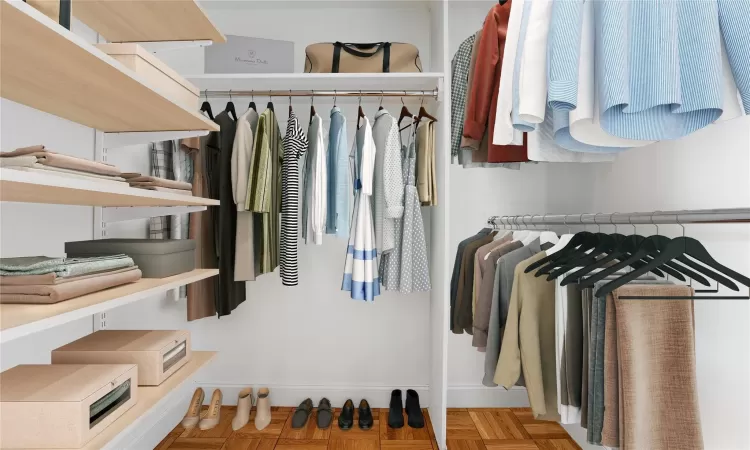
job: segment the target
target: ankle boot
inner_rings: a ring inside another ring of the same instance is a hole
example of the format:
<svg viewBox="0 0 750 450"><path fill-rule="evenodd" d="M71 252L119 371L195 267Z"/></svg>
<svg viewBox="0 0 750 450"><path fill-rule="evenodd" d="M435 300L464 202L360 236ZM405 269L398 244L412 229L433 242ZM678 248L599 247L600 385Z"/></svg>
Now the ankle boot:
<svg viewBox="0 0 750 450"><path fill-rule="evenodd" d="M405 404L405 409L406 409L408 425L413 428L424 428L424 419L420 405L418 395L416 390L408 389Z"/></svg>
<svg viewBox="0 0 750 450"><path fill-rule="evenodd" d="M258 431L262 430L270 424L271 420L271 408L269 395L270 393L268 388L261 388L258 392L256 407L255 426Z"/></svg>
<svg viewBox="0 0 750 450"><path fill-rule="evenodd" d="M403 412L402 393L400 389L396 389L392 391L389 407L388 422L388 426L392 428L402 428L404 425Z"/></svg>
<svg viewBox="0 0 750 450"><path fill-rule="evenodd" d="M197 388L190 402L188 410L181 423L184 428L189 429L194 427L199 423L201 410L205 396L205 394L202 388Z"/></svg>
<svg viewBox="0 0 750 450"><path fill-rule="evenodd" d="M246 388L241 390L238 396L237 407L236 413L232 423L232 430L238 430L247 424L249 420L249 416L252 408L252 404L253 396L252 398L253 388Z"/></svg>
<svg viewBox="0 0 750 450"><path fill-rule="evenodd" d="M219 389L215 389L212 395L208 411L205 417L200 420L199 425L199 430L208 430L214 427L219 423L222 401L222 393Z"/></svg>

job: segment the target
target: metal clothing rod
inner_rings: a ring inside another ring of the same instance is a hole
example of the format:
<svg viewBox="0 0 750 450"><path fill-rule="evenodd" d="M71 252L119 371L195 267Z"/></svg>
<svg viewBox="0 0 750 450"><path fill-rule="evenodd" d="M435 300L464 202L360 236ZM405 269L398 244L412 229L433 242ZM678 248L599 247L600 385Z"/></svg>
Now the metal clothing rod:
<svg viewBox="0 0 750 450"><path fill-rule="evenodd" d="M558 215L532 214L513 216L491 216L488 220L488 224L502 226L557 225L586 225L671 224L706 223L725 223L750 222L750 208L733 208L729 209L693 210L622 213L618 212L612 213L593 213Z"/></svg>
<svg viewBox="0 0 750 450"><path fill-rule="evenodd" d="M328 90L324 91L312 90L205 90L201 91L201 95L205 97L214 98L219 97L223 98L234 97L251 97L255 96L264 97L369 97L411 97L432 98L437 99L438 95L437 89L431 90L364 90L358 91L344 90L340 91L336 90Z"/></svg>

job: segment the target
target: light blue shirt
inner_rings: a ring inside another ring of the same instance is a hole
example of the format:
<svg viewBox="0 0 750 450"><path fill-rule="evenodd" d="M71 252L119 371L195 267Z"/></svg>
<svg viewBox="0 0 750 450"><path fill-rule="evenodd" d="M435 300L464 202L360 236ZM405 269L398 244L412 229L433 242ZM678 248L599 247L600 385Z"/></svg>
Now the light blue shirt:
<svg viewBox="0 0 750 450"><path fill-rule="evenodd" d="M335 107L331 110L327 162L328 179L327 194L327 209L326 234L334 234L339 237L345 238L349 237L349 197L350 193L349 182L349 153L347 142L346 119L339 107Z"/></svg>
<svg viewBox="0 0 750 450"><path fill-rule="evenodd" d="M721 33L724 33L727 49L740 92L750 100L750 59L748 55L750 17L740 14L750 10L746 0L722 0L722 29L719 25L719 7L716 0L682 0L644 1L594 0L596 79L602 129L611 135L627 139L646 140L676 139L709 125L721 116L723 103L722 96ZM548 102L555 111L569 111L576 108L578 72L582 19L582 0L554 0L548 44L549 80Z"/></svg>

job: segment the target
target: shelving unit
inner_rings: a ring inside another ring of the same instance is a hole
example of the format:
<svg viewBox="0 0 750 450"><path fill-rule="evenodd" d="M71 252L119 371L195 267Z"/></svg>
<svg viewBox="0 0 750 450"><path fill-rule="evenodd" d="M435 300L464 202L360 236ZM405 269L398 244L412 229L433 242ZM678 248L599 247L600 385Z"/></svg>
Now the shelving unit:
<svg viewBox="0 0 750 450"><path fill-rule="evenodd" d="M113 183L92 181L49 173L50 174L5 168L0 168L0 201L34 203L59 204L97 206L210 206L219 204L218 200L208 199L199 197L133 188L123 181L121 185Z"/></svg>
<svg viewBox="0 0 750 450"><path fill-rule="evenodd" d="M97 292L54 304L46 305L0 304L0 344L66 323L156 295L187 284L218 275L218 269L195 269L195 270L170 277L158 279L143 278L136 282Z"/></svg>
<svg viewBox="0 0 750 450"><path fill-rule="evenodd" d="M281 91L288 90L352 91L363 90L423 90L427 93L437 88L441 91L444 75L440 72L424 72L420 73L350 73L330 74L308 73L254 74L221 74L185 75L186 79L202 90L208 90L225 91L230 89L235 90L277 90Z"/></svg>
<svg viewBox="0 0 750 450"><path fill-rule="evenodd" d="M187 110L147 84L144 79L76 35L62 27L31 6L19 1L1 0L0 5L0 52L1 56L0 73L2 80L0 91L2 97L105 132L181 131L186 130L207 130L218 131L219 127L196 111ZM183 2L98 2L114 5L155 4L178 4ZM85 2L76 2L74 8L78 8Z"/></svg>
<svg viewBox="0 0 750 450"><path fill-rule="evenodd" d="M111 42L187 41L196 41L207 40L221 43L226 42L226 38L213 24L199 5L194 0L166 1L123 1L101 0L72 0L73 15Z"/></svg>

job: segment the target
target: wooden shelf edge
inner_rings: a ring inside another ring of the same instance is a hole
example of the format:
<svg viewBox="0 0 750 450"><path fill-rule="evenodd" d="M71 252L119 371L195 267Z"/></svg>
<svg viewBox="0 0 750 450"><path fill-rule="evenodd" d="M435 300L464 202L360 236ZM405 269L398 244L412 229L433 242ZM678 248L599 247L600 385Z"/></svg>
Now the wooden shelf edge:
<svg viewBox="0 0 750 450"><path fill-rule="evenodd" d="M192 271L161 279L144 278L135 282L90 294L54 304L46 305L0 304L0 343L4 343L9 341L121 306L188 284L218 275L218 269L195 269Z"/></svg>
<svg viewBox="0 0 750 450"><path fill-rule="evenodd" d="M129 187L126 183L112 183L60 175L53 172L47 173L40 171L28 171L9 168L0 168L0 201L30 203L60 204L90 206L215 206L219 204L218 200Z"/></svg>

